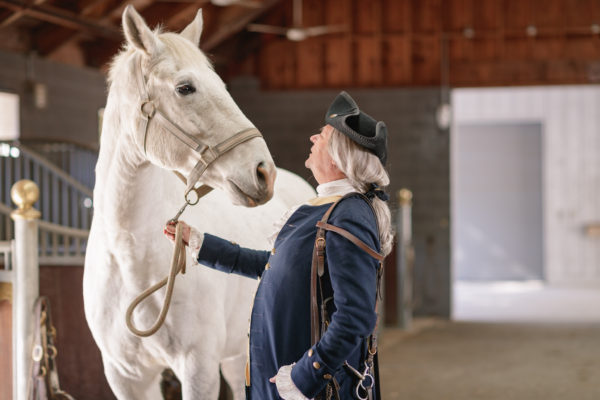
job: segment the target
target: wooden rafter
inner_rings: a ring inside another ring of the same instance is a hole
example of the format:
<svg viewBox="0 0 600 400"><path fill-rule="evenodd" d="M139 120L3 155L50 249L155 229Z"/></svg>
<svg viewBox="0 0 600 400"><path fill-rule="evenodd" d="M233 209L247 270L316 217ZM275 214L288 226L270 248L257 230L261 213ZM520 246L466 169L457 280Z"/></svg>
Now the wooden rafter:
<svg viewBox="0 0 600 400"><path fill-rule="evenodd" d="M64 27L80 31L84 31L97 36L113 40L121 38L121 31L113 26L98 23L93 20L81 17L74 13L63 9L48 5L43 4L37 5L36 4L30 5L21 1L13 0L0 0L0 5L9 9L15 12L20 12L27 16Z"/></svg>
<svg viewBox="0 0 600 400"><path fill-rule="evenodd" d="M26 13L22 10L18 11L15 11L0 22L0 27L6 27L17 21L22 17L26 15ZM39 5L43 4L46 0L34 0L32 3L31 0L28 4L30 3L34 5Z"/></svg>
<svg viewBox="0 0 600 400"><path fill-rule="evenodd" d="M213 34L209 37L201 44L201 48L206 51L211 51L233 35L241 31L251 22L258 18L282 0L264 0L260 7L255 8L241 12L227 20L220 21L220 28Z"/></svg>
<svg viewBox="0 0 600 400"><path fill-rule="evenodd" d="M201 40L201 48L205 51L212 51L230 37L243 30L246 25L262 15L282 0L264 0L260 8L249 8L236 6L232 6L225 9L219 10L218 16L217 27L215 31L208 33L207 37ZM186 5L175 7L171 3L169 8L170 16L166 15L164 5L155 5L146 9L142 14L150 26L160 22L167 22L171 19L178 22L179 25L182 21L181 16L185 14L189 15L188 22L194 12L203 1L199 1L198 4ZM91 64L98 67L104 65L115 53L118 49L118 45L112 44L105 40L96 40L92 43L86 43L82 45L89 56ZM212 15L213 8L206 3L203 8L211 11ZM169 26L170 29L177 30L183 27L183 26Z"/></svg>
<svg viewBox="0 0 600 400"><path fill-rule="evenodd" d="M119 36L115 38L111 41L121 42L123 37L118 26L120 22L120 18L125 7L129 4L133 5L138 11L143 11L154 3L150 0L116 1L112 7L103 10L99 10L102 6L106 4L106 0L92 0L81 9L80 15L87 18L94 16L98 24L110 26L119 31ZM85 32L79 32L60 26L52 26L41 30L35 35L33 40L36 45L36 49L39 54L46 56L50 56L62 47L71 45L79 41L85 36Z"/></svg>

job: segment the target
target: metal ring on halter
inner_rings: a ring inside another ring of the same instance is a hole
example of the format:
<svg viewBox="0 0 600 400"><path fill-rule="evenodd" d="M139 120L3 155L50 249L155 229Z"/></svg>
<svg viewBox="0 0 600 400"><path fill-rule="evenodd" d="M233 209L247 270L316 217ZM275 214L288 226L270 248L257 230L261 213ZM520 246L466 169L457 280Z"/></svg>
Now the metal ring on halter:
<svg viewBox="0 0 600 400"><path fill-rule="evenodd" d="M140 110L143 116L150 119L151 118L155 115L156 111L156 107L153 101L151 100L146 100L141 103ZM151 111L150 112L146 112L145 107L148 103L151 107Z"/></svg>
<svg viewBox="0 0 600 400"><path fill-rule="evenodd" d="M200 199L197 192L193 189L192 189L185 194L185 199L187 204L192 206L198 203ZM196 198L194 202L190 201L190 200L188 197L189 193L190 193L193 192L196 194Z"/></svg>

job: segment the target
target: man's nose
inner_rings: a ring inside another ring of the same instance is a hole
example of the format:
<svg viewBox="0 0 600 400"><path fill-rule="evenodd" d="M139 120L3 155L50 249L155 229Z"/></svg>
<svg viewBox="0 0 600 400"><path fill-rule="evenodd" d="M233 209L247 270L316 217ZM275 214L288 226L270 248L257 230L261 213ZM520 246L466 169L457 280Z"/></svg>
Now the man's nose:
<svg viewBox="0 0 600 400"><path fill-rule="evenodd" d="M319 135L317 134L313 135L310 136L310 140L313 144L314 143L317 141Z"/></svg>

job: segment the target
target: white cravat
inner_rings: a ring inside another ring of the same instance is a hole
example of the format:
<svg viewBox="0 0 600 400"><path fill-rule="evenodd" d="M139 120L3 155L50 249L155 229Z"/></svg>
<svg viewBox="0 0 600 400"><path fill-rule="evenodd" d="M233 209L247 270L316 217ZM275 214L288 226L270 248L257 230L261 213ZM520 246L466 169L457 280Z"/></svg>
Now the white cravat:
<svg viewBox="0 0 600 400"><path fill-rule="evenodd" d="M316 189L318 197L341 196L352 192L357 190L351 185L350 179L345 178L333 181L332 181L318 185Z"/></svg>

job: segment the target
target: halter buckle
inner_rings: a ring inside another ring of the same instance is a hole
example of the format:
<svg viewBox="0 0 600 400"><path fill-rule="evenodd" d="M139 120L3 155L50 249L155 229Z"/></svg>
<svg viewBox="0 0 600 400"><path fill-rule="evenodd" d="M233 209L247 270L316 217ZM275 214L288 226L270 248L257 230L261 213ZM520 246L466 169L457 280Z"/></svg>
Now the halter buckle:
<svg viewBox="0 0 600 400"><path fill-rule="evenodd" d="M147 100L141 103L140 110L143 116L149 119L150 119L155 115L156 111L156 106L152 100ZM149 110L146 109L149 108Z"/></svg>

